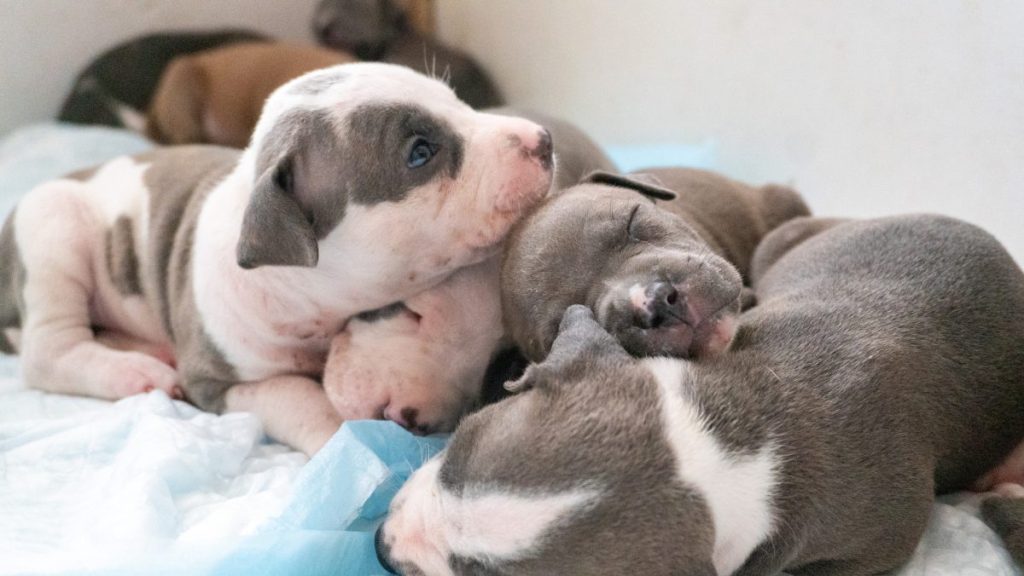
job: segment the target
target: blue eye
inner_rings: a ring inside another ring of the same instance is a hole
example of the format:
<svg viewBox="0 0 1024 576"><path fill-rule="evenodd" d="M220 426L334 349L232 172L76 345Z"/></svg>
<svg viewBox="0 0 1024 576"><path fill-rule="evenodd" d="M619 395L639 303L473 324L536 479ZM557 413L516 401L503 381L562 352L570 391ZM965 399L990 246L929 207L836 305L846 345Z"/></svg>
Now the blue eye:
<svg viewBox="0 0 1024 576"><path fill-rule="evenodd" d="M416 169L425 165L429 162L436 153L437 147L426 140L422 138L417 138L413 144L407 160L407 166L412 169Z"/></svg>

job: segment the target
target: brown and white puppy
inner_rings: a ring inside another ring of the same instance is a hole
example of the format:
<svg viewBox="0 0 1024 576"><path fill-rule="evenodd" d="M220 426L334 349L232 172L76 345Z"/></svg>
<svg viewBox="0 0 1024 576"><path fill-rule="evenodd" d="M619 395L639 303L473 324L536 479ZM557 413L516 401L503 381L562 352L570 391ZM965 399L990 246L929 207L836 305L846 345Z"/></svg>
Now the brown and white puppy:
<svg viewBox="0 0 1024 576"><path fill-rule="evenodd" d="M452 429L465 410L476 406L480 400L485 374L492 357L510 345L502 323L499 281L499 258L495 257L480 264L459 270L442 285L392 306L353 318L332 344L323 380L324 388L344 419L386 417L420 433ZM554 148L555 188L577 183L585 173L594 170L614 170L614 166L599 146L577 127L565 121L529 111L498 109L494 113L526 118L545 127L551 135ZM365 411L381 406L386 412Z"/></svg>
<svg viewBox="0 0 1024 576"><path fill-rule="evenodd" d="M323 45L353 53L362 60L386 62L406 66L432 76L442 75L461 99L476 109L482 109L503 105L503 99L495 84L479 64L470 56L420 33L410 25L406 6L399 0L322 0L314 15L313 32Z"/></svg>
<svg viewBox="0 0 1024 576"><path fill-rule="evenodd" d="M720 352L730 341L754 250L762 236L787 220L809 213L798 193L776 185L753 187L706 171L665 167L626 177L597 172L580 184L550 199L514 229L505 252L502 274L504 319L514 341L531 361L543 360L554 339L563 311L572 304L585 304L595 311L599 321L632 355L693 357Z"/></svg>
<svg viewBox="0 0 1024 576"><path fill-rule="evenodd" d="M465 418L445 451L416 472L398 494L378 535L378 555L399 573L428 576L517 574L769 576L783 572L812 576L866 576L894 570L911 556L926 526L935 493L964 489L1024 437L1024 274L994 238L970 224L939 216L907 216L837 224L797 244L755 279L760 304L743 314L731 351L705 362L633 357L579 304L568 309L549 356L514 385L523 392ZM765 245L806 224L801 218L765 238ZM1020 535L1021 522L1003 517L1004 533Z"/></svg>
<svg viewBox="0 0 1024 576"><path fill-rule="evenodd" d="M31 386L50 391L116 398L155 388L185 396L204 410L247 409L260 413L271 435L311 453L337 429L339 417L318 383L331 340L355 315L435 290L455 271L495 257L510 226L548 192L552 178L551 138L542 127L526 120L478 113L459 101L446 85L402 67L382 64L349 64L313 72L281 87L269 98L250 145L244 152L209 146L174 147L112 161L86 173L40 185L24 198L3 228L0 315L6 347L20 351L25 380ZM392 397L379 400L416 407L417 397L406 403L397 389ZM387 414L386 405L364 408Z"/></svg>
<svg viewBox="0 0 1024 576"><path fill-rule="evenodd" d="M240 148L247 146L268 96L281 85L310 71L356 61L355 57L348 53L314 46L270 41L237 43L174 58L163 72L148 109L146 128L148 137L165 144L207 143Z"/></svg>

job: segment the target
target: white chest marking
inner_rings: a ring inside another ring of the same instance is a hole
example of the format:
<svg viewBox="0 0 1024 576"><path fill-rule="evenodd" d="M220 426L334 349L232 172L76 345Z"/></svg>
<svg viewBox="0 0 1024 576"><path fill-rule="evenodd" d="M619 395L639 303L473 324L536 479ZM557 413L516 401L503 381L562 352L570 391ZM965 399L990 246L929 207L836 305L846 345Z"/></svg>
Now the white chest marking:
<svg viewBox="0 0 1024 576"><path fill-rule="evenodd" d="M742 565L753 550L770 535L773 528L773 516L770 499L775 483L775 458L770 444L751 455L730 454L705 427L698 409L683 396L681 386L690 368L686 362L667 358L655 358L644 361L655 376L660 390L662 419L666 436L675 456L680 480L698 491L706 500L714 523L715 535L713 563L719 576L730 575Z"/></svg>

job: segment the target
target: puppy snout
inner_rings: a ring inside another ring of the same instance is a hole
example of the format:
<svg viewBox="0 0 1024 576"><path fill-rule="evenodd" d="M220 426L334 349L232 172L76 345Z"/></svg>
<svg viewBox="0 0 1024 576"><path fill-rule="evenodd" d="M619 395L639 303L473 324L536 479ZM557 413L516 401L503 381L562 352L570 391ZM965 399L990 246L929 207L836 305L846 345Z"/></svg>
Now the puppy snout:
<svg viewBox="0 0 1024 576"><path fill-rule="evenodd" d="M634 304L637 308L635 318L639 327L646 329L654 329L684 323L688 323L686 315L687 311L685 297L679 293L676 287L667 282L659 281L651 284L644 290L642 299L634 299Z"/></svg>
<svg viewBox="0 0 1024 576"><path fill-rule="evenodd" d="M419 410L411 407L396 407L390 404L384 411L384 417L388 420L392 421L415 434L426 435L431 433L430 427L422 421Z"/></svg>
<svg viewBox="0 0 1024 576"><path fill-rule="evenodd" d="M384 534L384 527L382 524L377 530L375 536L375 550L378 561L385 570L392 574L398 574L397 570L393 567L390 556L391 548L386 542Z"/></svg>
<svg viewBox="0 0 1024 576"><path fill-rule="evenodd" d="M542 167L546 170L550 170L552 166L553 150L553 144L550 132L546 129L541 129L538 133L538 141L536 145L532 150L530 154L539 161Z"/></svg>

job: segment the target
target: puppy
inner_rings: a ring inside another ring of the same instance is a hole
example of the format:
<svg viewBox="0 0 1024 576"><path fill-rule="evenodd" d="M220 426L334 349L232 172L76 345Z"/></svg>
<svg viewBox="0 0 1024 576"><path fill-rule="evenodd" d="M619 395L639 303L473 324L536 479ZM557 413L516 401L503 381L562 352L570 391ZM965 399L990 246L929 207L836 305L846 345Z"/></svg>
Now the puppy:
<svg viewBox="0 0 1024 576"><path fill-rule="evenodd" d="M502 273L504 320L515 343L532 362L543 359L554 340L562 313L571 304L584 304L594 309L600 323L632 354L689 357L716 354L730 342L755 246L762 236L789 219L810 213L799 195L788 188L772 185L752 187L706 171L668 167L630 176L595 173L578 186L552 198L515 228L506 247Z"/></svg>
<svg viewBox="0 0 1024 576"><path fill-rule="evenodd" d="M58 115L59 121L86 124L95 124L127 128L140 132L145 131L145 116L160 77L167 65L176 57L235 43L268 40L264 35L244 30L219 30L207 32L181 32L144 35L118 45L98 56L77 78Z"/></svg>
<svg viewBox="0 0 1024 576"><path fill-rule="evenodd" d="M323 379L325 390L343 419L388 418L422 434L452 429L465 411L479 405L490 360L511 346L502 323L498 256L479 264L459 270L444 284L402 302L353 318L332 343ZM556 189L574 183L590 170L615 170L614 166L599 146L577 127L565 121L529 111L501 109L495 113L529 119L543 126L551 135L554 148L554 177ZM384 413L374 411L383 406Z"/></svg>
<svg viewBox="0 0 1024 576"><path fill-rule="evenodd" d="M0 322L7 349L20 351L26 384L49 391L117 398L155 388L184 396L205 410L253 410L261 415L270 435L311 453L337 429L339 417L318 383L331 340L356 315L436 289L455 271L494 258L511 224L548 192L552 179L551 135L532 121L476 112L458 100L448 86L402 67L382 64L349 64L317 71L281 86L268 100L249 148L242 152L210 146L173 147L115 160L95 169L37 187L22 200L0 234ZM407 405L398 390L388 401ZM387 415L386 405L366 408Z"/></svg>
<svg viewBox="0 0 1024 576"><path fill-rule="evenodd" d="M476 109L488 108L503 105L503 98L486 72L468 55L420 34L410 25L404 7L395 0L322 0L314 15L313 32L323 45L353 53L362 60L381 61L406 66L433 76L440 74L448 81L461 99Z"/></svg>
<svg viewBox="0 0 1024 576"><path fill-rule="evenodd" d="M867 576L897 568L912 554L927 523L934 493L961 489L1000 459L1024 434L1024 274L994 238L970 224L939 216L909 216L838 224L798 244L755 280L760 304L743 315L730 353L699 363L666 358L635 359L581 306L569 307L549 357L513 385L524 392L465 418L446 451L417 471L398 494L378 535L378 553L387 565L405 574L747 575ZM768 246L789 227L805 225L801 218L765 238Z"/></svg>
<svg viewBox="0 0 1024 576"><path fill-rule="evenodd" d="M146 127L147 135L158 142L169 144L209 143L243 149L248 144L267 97L278 87L295 78L313 70L356 61L355 57L347 53L313 46L275 42L245 42L177 57L167 67L163 73L148 110Z"/></svg>

